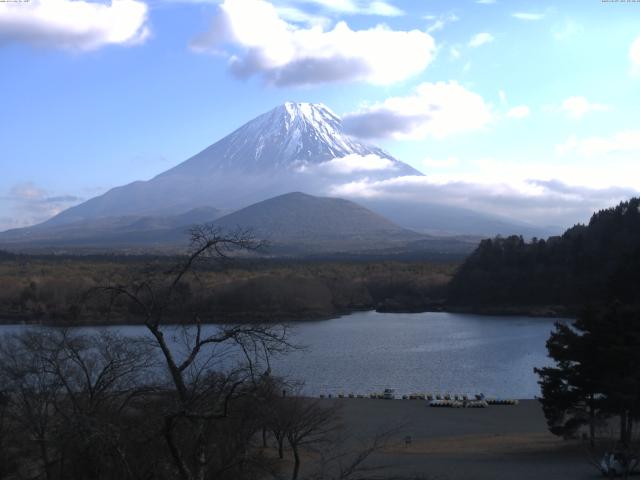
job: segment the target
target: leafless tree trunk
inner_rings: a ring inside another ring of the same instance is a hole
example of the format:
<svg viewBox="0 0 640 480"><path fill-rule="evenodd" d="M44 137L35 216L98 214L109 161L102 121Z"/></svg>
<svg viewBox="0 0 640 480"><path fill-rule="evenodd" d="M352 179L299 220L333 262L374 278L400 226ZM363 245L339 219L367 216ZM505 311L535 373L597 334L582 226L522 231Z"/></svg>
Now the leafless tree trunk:
<svg viewBox="0 0 640 480"><path fill-rule="evenodd" d="M200 313L179 312L183 315L181 338L185 341L182 350L167 340L167 326L165 320L168 312L179 310L179 292L188 275L195 275L194 266L205 257L223 258L233 249L249 250L260 247L246 230L228 236L213 227L202 226L191 230L191 250L184 262L172 270L123 284L105 286L99 290L108 293L111 305L123 300L138 314L160 351L170 379L170 389L176 404L165 416L163 434L179 475L184 480L201 480L213 473L210 466L209 432L212 424L227 418L234 400L247 394L248 388L255 387L268 365L268 356L289 349L284 326L259 325L221 326L205 330ZM222 363L229 358L228 352L220 355L215 348L233 345L243 360L221 376ZM186 430L192 442L190 446L180 440Z"/></svg>

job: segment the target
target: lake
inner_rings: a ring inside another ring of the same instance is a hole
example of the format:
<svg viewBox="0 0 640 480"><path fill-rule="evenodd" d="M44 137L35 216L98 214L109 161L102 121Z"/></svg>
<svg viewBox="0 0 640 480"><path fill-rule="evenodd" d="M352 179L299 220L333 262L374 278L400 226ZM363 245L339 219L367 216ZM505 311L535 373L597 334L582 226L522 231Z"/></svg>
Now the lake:
<svg viewBox="0 0 640 480"><path fill-rule="evenodd" d="M273 373L304 381L304 392L310 395L347 393L366 394L388 388L395 388L398 394L413 393L484 393L489 396L520 398L533 398L540 394L533 368L551 364L546 352L545 343L556 319L519 317L499 317L433 312L404 314L368 312L357 312L334 319L294 324L292 332L292 341L306 348L272 360ZM146 330L141 326L114 327L129 335L143 334ZM17 331L26 327L17 325L0 325L0 333Z"/></svg>

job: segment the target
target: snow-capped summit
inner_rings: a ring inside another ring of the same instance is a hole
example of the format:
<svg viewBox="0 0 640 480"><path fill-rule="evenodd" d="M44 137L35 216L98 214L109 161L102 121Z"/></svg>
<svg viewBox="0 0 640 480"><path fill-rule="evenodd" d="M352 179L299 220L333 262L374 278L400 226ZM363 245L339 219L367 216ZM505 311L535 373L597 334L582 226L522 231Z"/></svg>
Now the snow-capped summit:
<svg viewBox="0 0 640 480"><path fill-rule="evenodd" d="M418 171L394 158L382 149L363 143L345 134L339 117L323 104L287 102L257 117L189 159L147 181L140 181L114 188L106 193L67 210L48 221L49 225L65 224L90 219L128 215L176 215L198 207L207 206L229 211L287 192L300 191L317 195L329 195L333 185L364 179L384 179L405 175L421 175Z"/></svg>
<svg viewBox="0 0 640 480"><path fill-rule="evenodd" d="M347 135L343 131L341 119L324 104L287 102L257 117L236 130L226 137L163 175L181 174L191 171L217 171L266 172L276 170L295 170L305 166L351 155L373 155L389 160L404 174L420 174L409 166L396 160L389 154L380 148L363 143Z"/></svg>

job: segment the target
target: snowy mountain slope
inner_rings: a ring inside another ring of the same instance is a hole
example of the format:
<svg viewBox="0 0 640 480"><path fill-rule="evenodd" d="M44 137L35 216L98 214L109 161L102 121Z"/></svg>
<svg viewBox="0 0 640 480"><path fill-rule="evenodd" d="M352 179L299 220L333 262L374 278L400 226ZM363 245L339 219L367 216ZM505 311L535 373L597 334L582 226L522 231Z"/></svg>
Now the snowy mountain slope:
<svg viewBox="0 0 640 480"><path fill-rule="evenodd" d="M416 170L397 160L380 148L362 143L344 134L342 130L342 122L332 111L322 104L298 103L287 102L260 116L249 122L218 142L174 168L163 173L159 177L210 172L236 172L249 173L279 171L298 172L308 166L351 155L365 156L372 155L389 160L396 168L396 175L400 172L406 175L421 175Z"/></svg>
<svg viewBox="0 0 640 480"><path fill-rule="evenodd" d="M356 181L364 177L378 179L389 178L401 175L421 175L421 173L379 148L359 142L343 133L341 120L324 105L288 102L256 118L186 161L148 181L140 181L112 189L106 193L65 211L47 222L51 225L69 223L90 218L125 215L155 215L178 214L196 206L207 205L227 210L234 210L274 196L296 190L312 193L325 193L333 182Z"/></svg>
<svg viewBox="0 0 640 480"><path fill-rule="evenodd" d="M180 242L185 242L184 232L194 225L212 222L224 214L218 210L210 207L201 207L192 209L179 215L157 216L119 216L80 220L72 223L53 225L46 225L42 224L27 228L9 230L0 234L0 245L10 244L14 247L21 245L76 245L81 244L92 245L140 243L149 240L156 242L167 241L178 237Z"/></svg>

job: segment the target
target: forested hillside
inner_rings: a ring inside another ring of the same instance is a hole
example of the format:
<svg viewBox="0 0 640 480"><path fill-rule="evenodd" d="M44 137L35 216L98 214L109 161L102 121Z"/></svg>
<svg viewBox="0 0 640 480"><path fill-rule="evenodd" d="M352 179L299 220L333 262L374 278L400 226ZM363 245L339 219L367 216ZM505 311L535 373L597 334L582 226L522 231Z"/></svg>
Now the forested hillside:
<svg viewBox="0 0 640 480"><path fill-rule="evenodd" d="M559 237L551 237L547 240L537 239L527 242L517 236L484 240L459 269L448 288L448 302L451 306L474 308L480 310L508 310L512 307L541 307L558 306L568 312L573 311L586 304L600 304L610 300L619 300L629 303L640 303L639 289L640 283L640 199L634 198L615 207L596 212L592 217L588 225L576 225Z"/></svg>

